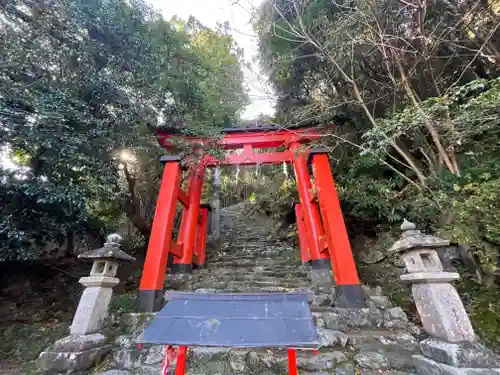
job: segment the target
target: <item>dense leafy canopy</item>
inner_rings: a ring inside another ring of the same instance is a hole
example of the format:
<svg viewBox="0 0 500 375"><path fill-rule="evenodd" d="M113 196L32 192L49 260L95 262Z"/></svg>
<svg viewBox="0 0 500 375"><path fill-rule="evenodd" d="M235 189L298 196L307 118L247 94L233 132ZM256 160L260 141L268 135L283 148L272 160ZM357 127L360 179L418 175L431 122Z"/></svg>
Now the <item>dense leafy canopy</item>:
<svg viewBox="0 0 500 375"><path fill-rule="evenodd" d="M500 58L498 50L500 43L500 32L497 2L466 1L458 4L446 1L401 1L397 0L341 2L300 0L268 0L262 6L256 28L260 36L260 48L263 65L280 96L280 118L287 122L298 122L310 119L329 121L334 113L352 121L358 134L369 128L379 131L379 118L387 117L405 107L410 112L422 113L421 102L429 98L443 95L451 88L478 78L489 79L497 77ZM405 167L404 173L416 178L419 185L425 186L428 175L436 172L442 164L452 174L461 175L455 152L456 139L447 137L452 130L451 124L435 124L422 114L416 137L410 138L403 132L387 140L384 150L397 159L392 162L393 167Z"/></svg>
<svg viewBox="0 0 500 375"><path fill-rule="evenodd" d="M483 2L469 1L458 2L440 1L429 2L416 0L353 1L266 0L260 8L255 27L259 35L262 66L279 96L277 122L294 123L313 120L317 122L336 121L339 126L322 143L332 148L332 166L342 198L345 214L353 226L361 226L365 232L382 224L400 222L404 216L428 227L441 229L458 241L471 245L481 260L485 271L495 271L500 248L497 214L493 210L500 205L499 196L492 193L498 184L497 164L500 160L498 145L499 104L500 20L498 1Z"/></svg>
<svg viewBox="0 0 500 375"><path fill-rule="evenodd" d="M137 192L128 189L136 187L122 182L118 163L153 158L159 153L153 133L157 125L164 123L197 132L212 131L236 120L247 100L241 70L241 55L227 31L207 29L194 20L185 23L179 20L167 22L142 0L45 0L41 1L15 0L0 3L0 149L23 168L12 171L2 170L0 177L0 201L2 208L0 224L0 258L21 256L26 257L47 241L64 239L69 231L82 230L99 233L104 225L115 223L124 204L129 207ZM148 161L133 167L134 180L145 174L157 176L156 166ZM138 214L138 207L128 208L127 213Z"/></svg>

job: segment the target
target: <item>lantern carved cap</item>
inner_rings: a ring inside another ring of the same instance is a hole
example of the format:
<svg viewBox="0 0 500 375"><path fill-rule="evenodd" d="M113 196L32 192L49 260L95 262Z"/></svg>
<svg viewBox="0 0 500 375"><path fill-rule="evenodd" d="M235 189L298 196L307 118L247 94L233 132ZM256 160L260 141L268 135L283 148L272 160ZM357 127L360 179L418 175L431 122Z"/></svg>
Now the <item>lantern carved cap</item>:
<svg viewBox="0 0 500 375"><path fill-rule="evenodd" d="M394 243L394 244L389 250L389 252L394 253L398 253L412 250L417 249L446 247L449 246L449 241L442 239L438 237L421 233L421 231L416 229L416 225L405 218L401 226L403 233L400 239Z"/></svg>
<svg viewBox="0 0 500 375"><path fill-rule="evenodd" d="M121 245L122 237L117 234L112 234L108 236L106 241L103 247L78 255L78 258L86 259L90 259L94 260L103 259L113 260L125 262L132 262L136 260L136 259L128 254L121 250Z"/></svg>

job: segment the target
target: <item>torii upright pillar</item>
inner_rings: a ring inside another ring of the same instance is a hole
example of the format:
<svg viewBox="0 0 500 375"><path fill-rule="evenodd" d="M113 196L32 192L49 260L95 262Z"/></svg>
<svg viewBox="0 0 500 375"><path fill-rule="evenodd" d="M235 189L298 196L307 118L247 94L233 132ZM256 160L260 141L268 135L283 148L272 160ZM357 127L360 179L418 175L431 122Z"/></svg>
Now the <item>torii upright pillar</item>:
<svg viewBox="0 0 500 375"><path fill-rule="evenodd" d="M140 311L145 311L149 312L159 310L163 303L163 287L167 265L167 261L172 241L172 234L174 223L178 193L180 189L181 168L180 157L166 161L162 179L153 223L141 280L138 298L138 303Z"/></svg>
<svg viewBox="0 0 500 375"><path fill-rule="evenodd" d="M179 244L182 249L182 257L174 259L173 270L177 273L188 273L192 271L193 256L195 247L195 243L198 229L198 222L200 211L200 202L201 198L203 181L205 173L205 166L202 160L198 165L193 165L190 171L188 194L188 206L183 214L183 226L182 230L179 234Z"/></svg>
<svg viewBox="0 0 500 375"><path fill-rule="evenodd" d="M318 199L321 209L324 228L327 238L333 274L336 283L337 303L337 307L356 308L360 308L364 307L364 294L358 276L349 240L340 205L340 201L335 186L326 149L318 149L316 150L311 150L313 172Z"/></svg>

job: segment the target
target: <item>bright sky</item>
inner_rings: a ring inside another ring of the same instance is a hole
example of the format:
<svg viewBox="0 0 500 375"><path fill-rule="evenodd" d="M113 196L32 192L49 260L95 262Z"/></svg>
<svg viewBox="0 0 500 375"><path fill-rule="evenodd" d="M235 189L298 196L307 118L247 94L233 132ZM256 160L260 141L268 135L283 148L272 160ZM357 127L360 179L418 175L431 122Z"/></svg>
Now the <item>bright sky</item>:
<svg viewBox="0 0 500 375"><path fill-rule="evenodd" d="M250 62L257 54L257 39L253 31L251 23L251 11L257 7L263 0L147 0L156 8L162 11L164 17L168 20L174 15L178 16L182 19L187 19L191 14L203 24L209 27L215 27L216 23L228 21L230 26L233 31L233 36L239 46L244 49L245 56L245 60ZM269 88L265 83L265 78L259 74L259 67L257 62L254 62L251 69L245 69L245 82L249 90L250 99L252 103L247 107L242 117L246 119L251 119L255 117L260 113L273 114L274 99Z"/></svg>

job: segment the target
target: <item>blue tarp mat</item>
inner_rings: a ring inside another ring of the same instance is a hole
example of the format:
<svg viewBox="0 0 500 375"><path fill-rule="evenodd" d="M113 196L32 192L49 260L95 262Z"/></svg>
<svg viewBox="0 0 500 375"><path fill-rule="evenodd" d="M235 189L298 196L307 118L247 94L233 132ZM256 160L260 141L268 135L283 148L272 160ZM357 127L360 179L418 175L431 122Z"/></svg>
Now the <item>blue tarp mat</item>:
<svg viewBox="0 0 500 375"><path fill-rule="evenodd" d="M234 347L292 347L317 348L318 344L316 332L308 303L308 293L255 293L243 294L221 293L189 293L169 292L167 296L168 302L153 321L147 326L139 342L154 344L213 346Z"/></svg>

